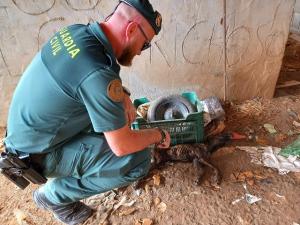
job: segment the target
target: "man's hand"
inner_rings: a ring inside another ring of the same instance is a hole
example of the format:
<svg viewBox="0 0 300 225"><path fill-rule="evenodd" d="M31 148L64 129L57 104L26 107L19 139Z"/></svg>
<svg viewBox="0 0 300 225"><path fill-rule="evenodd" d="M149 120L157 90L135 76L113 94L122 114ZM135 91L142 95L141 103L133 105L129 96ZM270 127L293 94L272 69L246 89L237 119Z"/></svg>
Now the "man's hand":
<svg viewBox="0 0 300 225"><path fill-rule="evenodd" d="M136 109L133 104L130 98L126 93L124 96L123 105L124 103L125 115L126 116L128 125L129 125L134 122L134 121L136 118Z"/></svg>
<svg viewBox="0 0 300 225"><path fill-rule="evenodd" d="M170 147L171 142L171 138L169 133L167 132L169 131L163 130L161 131L164 132L165 136L165 138L164 142L156 145L157 148L165 149Z"/></svg>

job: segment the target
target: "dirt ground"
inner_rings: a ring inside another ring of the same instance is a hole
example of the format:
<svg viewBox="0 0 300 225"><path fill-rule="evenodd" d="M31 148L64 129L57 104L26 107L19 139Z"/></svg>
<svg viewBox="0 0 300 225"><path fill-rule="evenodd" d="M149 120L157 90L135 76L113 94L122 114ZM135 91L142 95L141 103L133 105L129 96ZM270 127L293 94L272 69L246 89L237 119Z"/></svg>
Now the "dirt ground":
<svg viewBox="0 0 300 225"><path fill-rule="evenodd" d="M103 224L122 225L233 225L294 225L300 222L300 173L289 173L285 175L279 175L278 171L251 163L251 158L246 152L237 150L236 146L269 146L284 147L296 139L300 133L300 128L295 125L294 121L300 122L300 93L295 92L289 93L281 90L273 100L257 99L239 103L226 103L226 131L233 131L247 135L247 139L233 142L216 152L212 157L212 163L220 169L222 176L222 182L219 189L212 188L208 182L211 172L208 168L200 186L194 186L195 172L191 163L169 163L159 170L152 171L146 179L141 188L137 190L130 187L112 191L89 198L84 201L96 210L93 216L84 225L99 225ZM0 224L7 225L21 224L38 225L55 225L60 224L49 213L36 208L31 197L32 191L38 187L33 185L23 191L19 190L0 175ZM246 195L245 185L250 194L261 198L261 200L253 204L248 204L245 199L237 201ZM267 123L274 125L277 132L272 135L262 126ZM0 135L4 136L4 128L0 128Z"/></svg>

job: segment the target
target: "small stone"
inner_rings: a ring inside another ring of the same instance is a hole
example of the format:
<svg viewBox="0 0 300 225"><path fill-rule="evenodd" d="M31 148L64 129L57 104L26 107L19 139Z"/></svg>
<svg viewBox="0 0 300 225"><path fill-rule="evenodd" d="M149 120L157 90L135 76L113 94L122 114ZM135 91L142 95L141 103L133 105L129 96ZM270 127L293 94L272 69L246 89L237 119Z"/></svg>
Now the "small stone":
<svg viewBox="0 0 300 225"><path fill-rule="evenodd" d="M119 216L126 216L131 214L136 211L136 209L132 207L128 207L130 208L126 208L122 210L119 214Z"/></svg>
<svg viewBox="0 0 300 225"><path fill-rule="evenodd" d="M148 218L143 218L145 219L141 219L136 222L135 225L153 225L153 221L152 220Z"/></svg>
<svg viewBox="0 0 300 225"><path fill-rule="evenodd" d="M151 189L149 185L147 183L144 188L145 188L146 195L147 193L148 195L151 191Z"/></svg>
<svg viewBox="0 0 300 225"><path fill-rule="evenodd" d="M154 185L159 186L161 182L161 178L159 174L155 174L152 178L153 178L154 184Z"/></svg>
<svg viewBox="0 0 300 225"><path fill-rule="evenodd" d="M156 206L160 204L161 203L161 199L158 197L157 196L154 200L154 205Z"/></svg>
<svg viewBox="0 0 300 225"><path fill-rule="evenodd" d="M163 202L161 202L157 207L161 213L164 213L166 210L167 209L167 205Z"/></svg>
<svg viewBox="0 0 300 225"><path fill-rule="evenodd" d="M15 209L14 212L14 214L16 218L18 224L21 225L27 224L26 220L27 216L23 211L19 209Z"/></svg>
<svg viewBox="0 0 300 225"><path fill-rule="evenodd" d="M142 220L142 225L152 225L153 223L154 222L150 219L146 218Z"/></svg>

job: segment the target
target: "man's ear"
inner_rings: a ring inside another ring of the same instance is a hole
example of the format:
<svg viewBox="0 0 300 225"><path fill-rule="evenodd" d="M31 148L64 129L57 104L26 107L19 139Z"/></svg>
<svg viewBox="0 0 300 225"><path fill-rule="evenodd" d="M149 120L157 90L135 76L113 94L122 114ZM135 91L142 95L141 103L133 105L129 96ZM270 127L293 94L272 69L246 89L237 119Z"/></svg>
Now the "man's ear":
<svg viewBox="0 0 300 225"><path fill-rule="evenodd" d="M125 31L126 39L131 39L135 34L138 28L138 26L136 22L129 22L129 24L127 26Z"/></svg>

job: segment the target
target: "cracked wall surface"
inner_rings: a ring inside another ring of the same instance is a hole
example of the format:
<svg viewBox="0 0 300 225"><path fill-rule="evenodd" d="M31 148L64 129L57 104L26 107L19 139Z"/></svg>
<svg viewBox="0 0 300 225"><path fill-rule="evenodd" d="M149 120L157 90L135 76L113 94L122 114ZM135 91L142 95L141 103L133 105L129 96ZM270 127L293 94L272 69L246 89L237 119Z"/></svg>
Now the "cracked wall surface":
<svg viewBox="0 0 300 225"><path fill-rule="evenodd" d="M121 74L124 84L128 86L133 93L133 98L145 96L151 99L164 94L177 93L184 91L196 91L201 98L215 95L223 98L225 90L224 74L226 74L227 80L226 92L229 99L246 99L258 96L270 98L273 94L280 68L295 3L295 0L196 0L166 0L162 1L152 0L152 4L163 14L163 26L162 31L153 41L151 49L143 53L141 57L135 57L132 68L123 68ZM1 0L0 5L0 100L1 107L0 116L0 125L5 125L9 103L17 83L22 73L35 54L39 51L45 41L55 32L64 26L76 23L81 23L85 24L92 21L102 21L112 10L118 1L98 0ZM226 21L224 17L224 3L226 3Z"/></svg>
<svg viewBox="0 0 300 225"><path fill-rule="evenodd" d="M296 3L295 4L293 17L292 19L291 30L295 32L300 32L300 0L296 0Z"/></svg>

